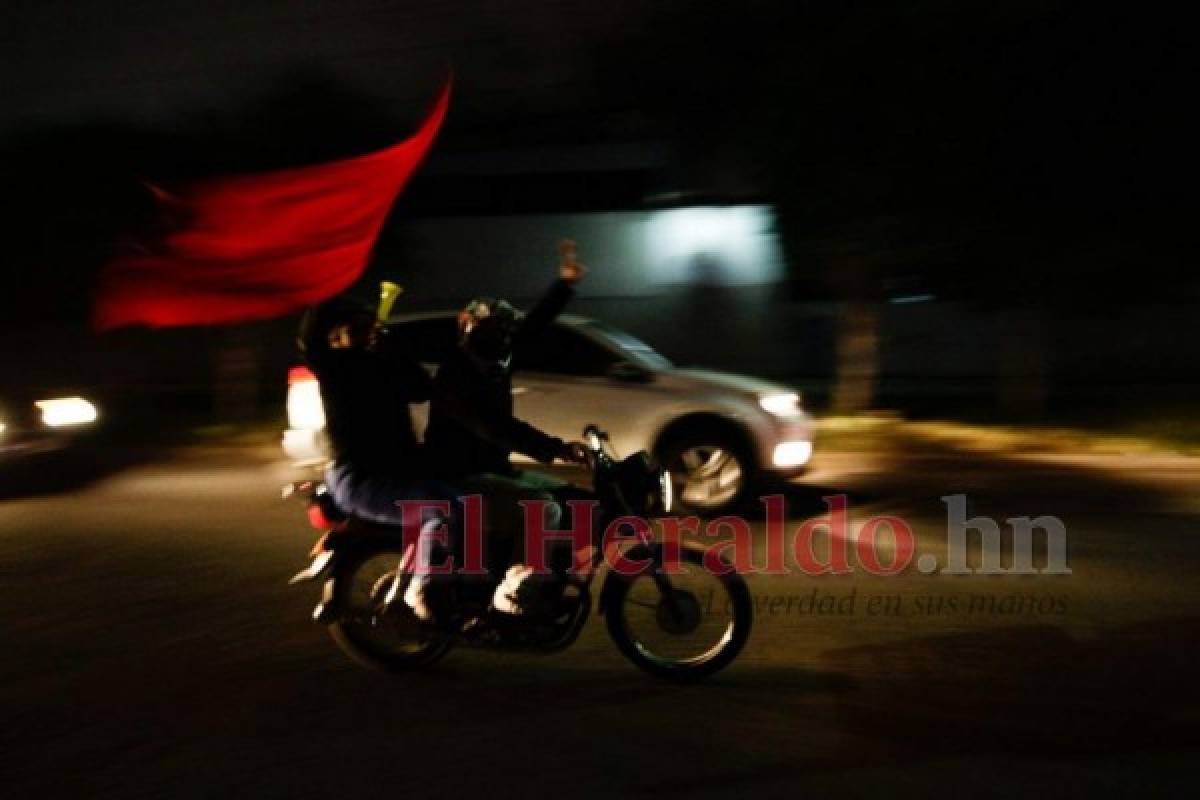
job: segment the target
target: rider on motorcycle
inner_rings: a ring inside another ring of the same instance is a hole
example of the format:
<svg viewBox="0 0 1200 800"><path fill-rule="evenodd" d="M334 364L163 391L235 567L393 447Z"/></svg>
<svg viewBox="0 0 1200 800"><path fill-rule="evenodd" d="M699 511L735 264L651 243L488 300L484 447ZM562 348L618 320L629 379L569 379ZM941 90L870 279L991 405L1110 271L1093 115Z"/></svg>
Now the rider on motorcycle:
<svg viewBox="0 0 1200 800"><path fill-rule="evenodd" d="M431 466L414 433L409 404L429 400L433 382L420 364L386 336L386 331L370 309L341 296L308 311L302 324L299 343L319 384L334 461L326 473L326 483L337 505L345 512L378 524L399 526L404 523L400 501L454 501L459 493L441 482L430 479ZM422 534L419 540L415 572L403 599L420 619L433 617L424 596L428 581L433 539Z"/></svg>
<svg viewBox="0 0 1200 800"><path fill-rule="evenodd" d="M559 528L562 516L561 506L567 498L579 496L579 490L547 476L514 468L509 459L514 450L548 465L557 459L579 463L586 461L586 449L580 442L567 443L513 417L512 382L512 357L538 338L564 308L585 270L570 257L559 267L559 278L528 314L522 314L501 298L476 298L458 315L459 347L446 358L434 381L426 444L437 457L439 475L470 493L481 493L488 502L488 524L494 538L510 541L514 561L523 555L521 500L539 500L547 503L546 528ZM506 613L523 613L518 597L532 569L519 563L512 567L493 595L493 608Z"/></svg>

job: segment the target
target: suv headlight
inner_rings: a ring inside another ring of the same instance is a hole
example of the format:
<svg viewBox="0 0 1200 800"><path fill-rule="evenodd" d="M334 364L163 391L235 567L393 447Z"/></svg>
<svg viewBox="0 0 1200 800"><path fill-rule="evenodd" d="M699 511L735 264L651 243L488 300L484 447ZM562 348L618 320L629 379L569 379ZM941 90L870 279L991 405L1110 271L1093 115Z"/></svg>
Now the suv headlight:
<svg viewBox="0 0 1200 800"><path fill-rule="evenodd" d="M77 396L73 397L57 398L37 401L34 405L41 411L43 423L48 427L54 428L74 426L89 424L95 421L98 416L95 406L84 398Z"/></svg>
<svg viewBox="0 0 1200 800"><path fill-rule="evenodd" d="M800 413L800 396L794 392L782 392L759 395L758 402L761 408L768 413L778 416L793 416Z"/></svg>

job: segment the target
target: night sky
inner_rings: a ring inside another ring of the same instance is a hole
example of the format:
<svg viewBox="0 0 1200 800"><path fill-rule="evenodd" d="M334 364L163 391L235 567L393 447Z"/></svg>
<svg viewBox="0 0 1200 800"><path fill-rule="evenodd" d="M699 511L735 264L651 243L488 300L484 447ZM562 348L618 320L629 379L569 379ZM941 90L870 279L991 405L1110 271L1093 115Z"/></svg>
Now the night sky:
<svg viewBox="0 0 1200 800"><path fill-rule="evenodd" d="M3 51L5 73L21 77L8 87L3 128L103 117L130 123L180 128L214 116L236 113L265 96L284 91L302 75L371 96L389 111L410 116L452 64L462 85L455 112L475 124L566 113L595 106L595 51L640 29L645 18L671 4L625 2L444 2L361 2L190 2L47 2L11 4Z"/></svg>

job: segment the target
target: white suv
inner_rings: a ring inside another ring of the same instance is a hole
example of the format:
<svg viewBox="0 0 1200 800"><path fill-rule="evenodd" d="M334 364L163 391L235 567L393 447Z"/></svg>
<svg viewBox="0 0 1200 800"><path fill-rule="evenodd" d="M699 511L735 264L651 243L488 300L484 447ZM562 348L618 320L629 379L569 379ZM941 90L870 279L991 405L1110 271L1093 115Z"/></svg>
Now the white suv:
<svg viewBox="0 0 1200 800"><path fill-rule="evenodd" d="M789 477L802 471L812 456L813 420L801 409L799 394L785 387L753 378L706 370L675 368L667 359L633 336L593 320L568 314L560 316L531 349L517 354L513 383L516 416L547 432L567 440L576 439L587 424L593 423L609 433L617 452L632 453L644 449L656 455L672 474L677 501L690 510L705 514L722 513L741 499L766 475ZM284 451L295 460L311 464L326 459L323 411L315 379L305 368L297 367L289 374L288 417L290 426L283 438ZM393 316L388 333L408 343L422 362L434 369L457 340L455 311ZM427 405L414 407L418 432L425 427Z"/></svg>

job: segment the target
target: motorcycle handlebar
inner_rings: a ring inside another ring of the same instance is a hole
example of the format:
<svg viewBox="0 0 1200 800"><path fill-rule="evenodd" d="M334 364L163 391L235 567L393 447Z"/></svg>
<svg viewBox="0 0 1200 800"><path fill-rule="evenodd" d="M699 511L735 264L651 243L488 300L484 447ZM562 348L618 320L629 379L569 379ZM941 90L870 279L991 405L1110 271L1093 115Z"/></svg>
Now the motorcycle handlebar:
<svg viewBox="0 0 1200 800"><path fill-rule="evenodd" d="M604 444L608 439L608 435L593 424L589 424L583 431L583 439L587 446L590 454L588 467L594 471L598 465L610 459L609 454L605 451Z"/></svg>

